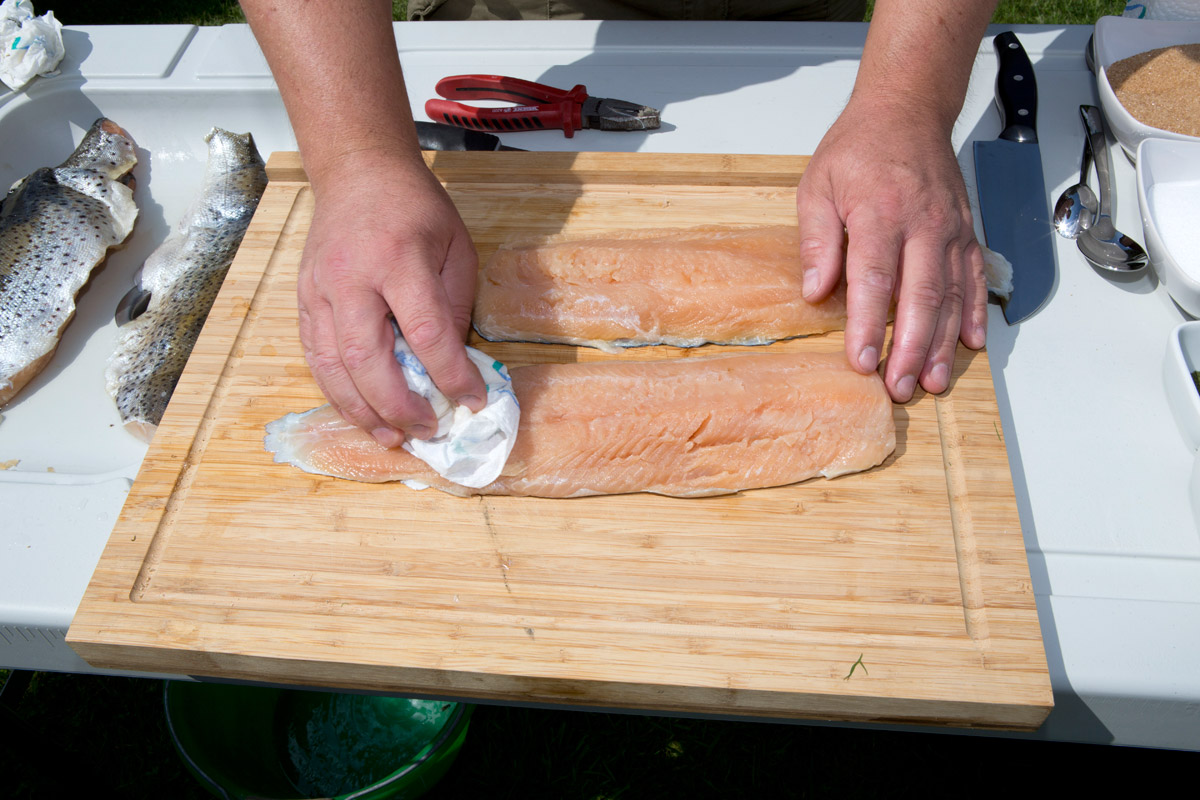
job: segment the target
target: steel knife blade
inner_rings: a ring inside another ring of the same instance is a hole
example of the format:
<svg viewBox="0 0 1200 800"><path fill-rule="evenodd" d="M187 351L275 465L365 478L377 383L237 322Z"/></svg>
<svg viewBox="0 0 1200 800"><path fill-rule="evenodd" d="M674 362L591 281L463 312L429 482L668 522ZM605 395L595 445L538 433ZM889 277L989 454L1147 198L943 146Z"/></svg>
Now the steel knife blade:
<svg viewBox="0 0 1200 800"><path fill-rule="evenodd" d="M996 101L1003 129L996 141L974 142L974 160L982 222L988 247L1006 257L1013 267L1013 291L1009 298L1001 300L1004 316L1009 325L1018 323L1034 314L1052 294L1057 272L1051 218L1036 130L1037 88L1031 61L1014 33L1006 30L993 39L999 66L996 85Z"/></svg>

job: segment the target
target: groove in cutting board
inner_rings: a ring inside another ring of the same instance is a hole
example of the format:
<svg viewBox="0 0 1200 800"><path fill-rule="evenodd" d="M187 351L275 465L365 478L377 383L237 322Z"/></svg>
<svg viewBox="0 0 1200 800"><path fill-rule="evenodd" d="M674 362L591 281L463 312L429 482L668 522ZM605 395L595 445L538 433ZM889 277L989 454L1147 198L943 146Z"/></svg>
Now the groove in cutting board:
<svg viewBox="0 0 1200 800"><path fill-rule="evenodd" d="M281 259L280 254L273 249L245 311L245 315L231 344L229 356L216 382L204 412L200 418L192 442L148 548L146 556L130 592L130 601L137 602L142 600L162 559L178 514L187 498L204 452L211 437L220 406L228 394L229 382L244 354L244 342L258 320L258 311L277 273ZM288 184L274 183L267 188L276 203L287 203L291 210L276 239L294 234L297 226L297 203L304 192L312 193L304 184ZM218 307L219 301L214 301L214 308ZM311 211L311 202L306 210Z"/></svg>
<svg viewBox="0 0 1200 800"><path fill-rule="evenodd" d="M955 414L953 393L934 399L946 476L947 490L959 577L966 632L982 650L990 649L986 606L981 585L974 525L965 473L961 443L962 437Z"/></svg>

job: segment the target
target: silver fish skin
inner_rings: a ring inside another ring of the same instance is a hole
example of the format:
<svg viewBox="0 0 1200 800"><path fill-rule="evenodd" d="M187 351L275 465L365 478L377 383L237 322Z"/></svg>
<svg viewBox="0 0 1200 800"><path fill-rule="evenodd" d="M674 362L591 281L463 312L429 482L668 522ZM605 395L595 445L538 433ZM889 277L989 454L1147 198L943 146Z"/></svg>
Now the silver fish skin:
<svg viewBox="0 0 1200 800"><path fill-rule="evenodd" d="M206 170L200 193L176 228L146 260L140 272L139 283L126 296L118 310L118 319L127 318L118 330L118 342L106 368L106 388L115 401L125 428L146 442L152 438L267 184L266 169L250 134L234 134L216 127L207 135L208 150Z"/></svg>
<svg viewBox="0 0 1200 800"><path fill-rule="evenodd" d="M111 248L122 243L131 231L138 213L130 187L125 183L137 161L134 141L115 123L102 117L93 124L75 151L58 168L40 168L14 185L0 207L0 407L6 404L47 365L58 345L63 331L74 315L76 295Z"/></svg>

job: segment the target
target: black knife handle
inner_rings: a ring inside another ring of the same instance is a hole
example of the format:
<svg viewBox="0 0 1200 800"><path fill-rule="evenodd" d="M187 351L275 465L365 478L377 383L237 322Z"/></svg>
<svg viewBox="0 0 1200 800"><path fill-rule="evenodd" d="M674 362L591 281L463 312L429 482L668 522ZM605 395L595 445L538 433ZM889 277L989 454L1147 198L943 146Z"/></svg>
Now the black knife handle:
<svg viewBox="0 0 1200 800"><path fill-rule="evenodd" d="M1037 142L1036 125L1037 99L1037 87L1032 65L1024 49L1013 32L1005 31L995 37L993 43L998 57L999 67L996 83L996 100L1003 128L999 138L1015 142Z"/></svg>
<svg viewBox="0 0 1200 800"><path fill-rule="evenodd" d="M449 151L496 151L501 143L499 137L489 133L461 128L435 122L415 121L420 148L424 150Z"/></svg>

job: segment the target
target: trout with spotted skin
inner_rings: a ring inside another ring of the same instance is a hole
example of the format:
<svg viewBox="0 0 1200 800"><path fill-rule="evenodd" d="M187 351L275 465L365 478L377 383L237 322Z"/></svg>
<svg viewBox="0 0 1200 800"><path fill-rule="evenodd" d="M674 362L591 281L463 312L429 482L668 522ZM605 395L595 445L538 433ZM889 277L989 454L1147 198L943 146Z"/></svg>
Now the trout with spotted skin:
<svg viewBox="0 0 1200 800"><path fill-rule="evenodd" d="M13 186L0 209L0 407L10 401L51 359L75 310L75 297L110 248L122 244L132 229L138 212L132 194L130 170L136 165L135 144L122 128L103 117L95 122L71 156L56 168L40 168Z"/></svg>
<svg viewBox="0 0 1200 800"><path fill-rule="evenodd" d="M249 133L236 135L215 127L207 137L208 157L203 186L197 200L170 236L146 259L137 284L118 306L117 319L120 324L117 347L109 360L106 375L108 392L113 396L125 428L146 442L152 438L265 188L267 181L264 164Z"/></svg>

